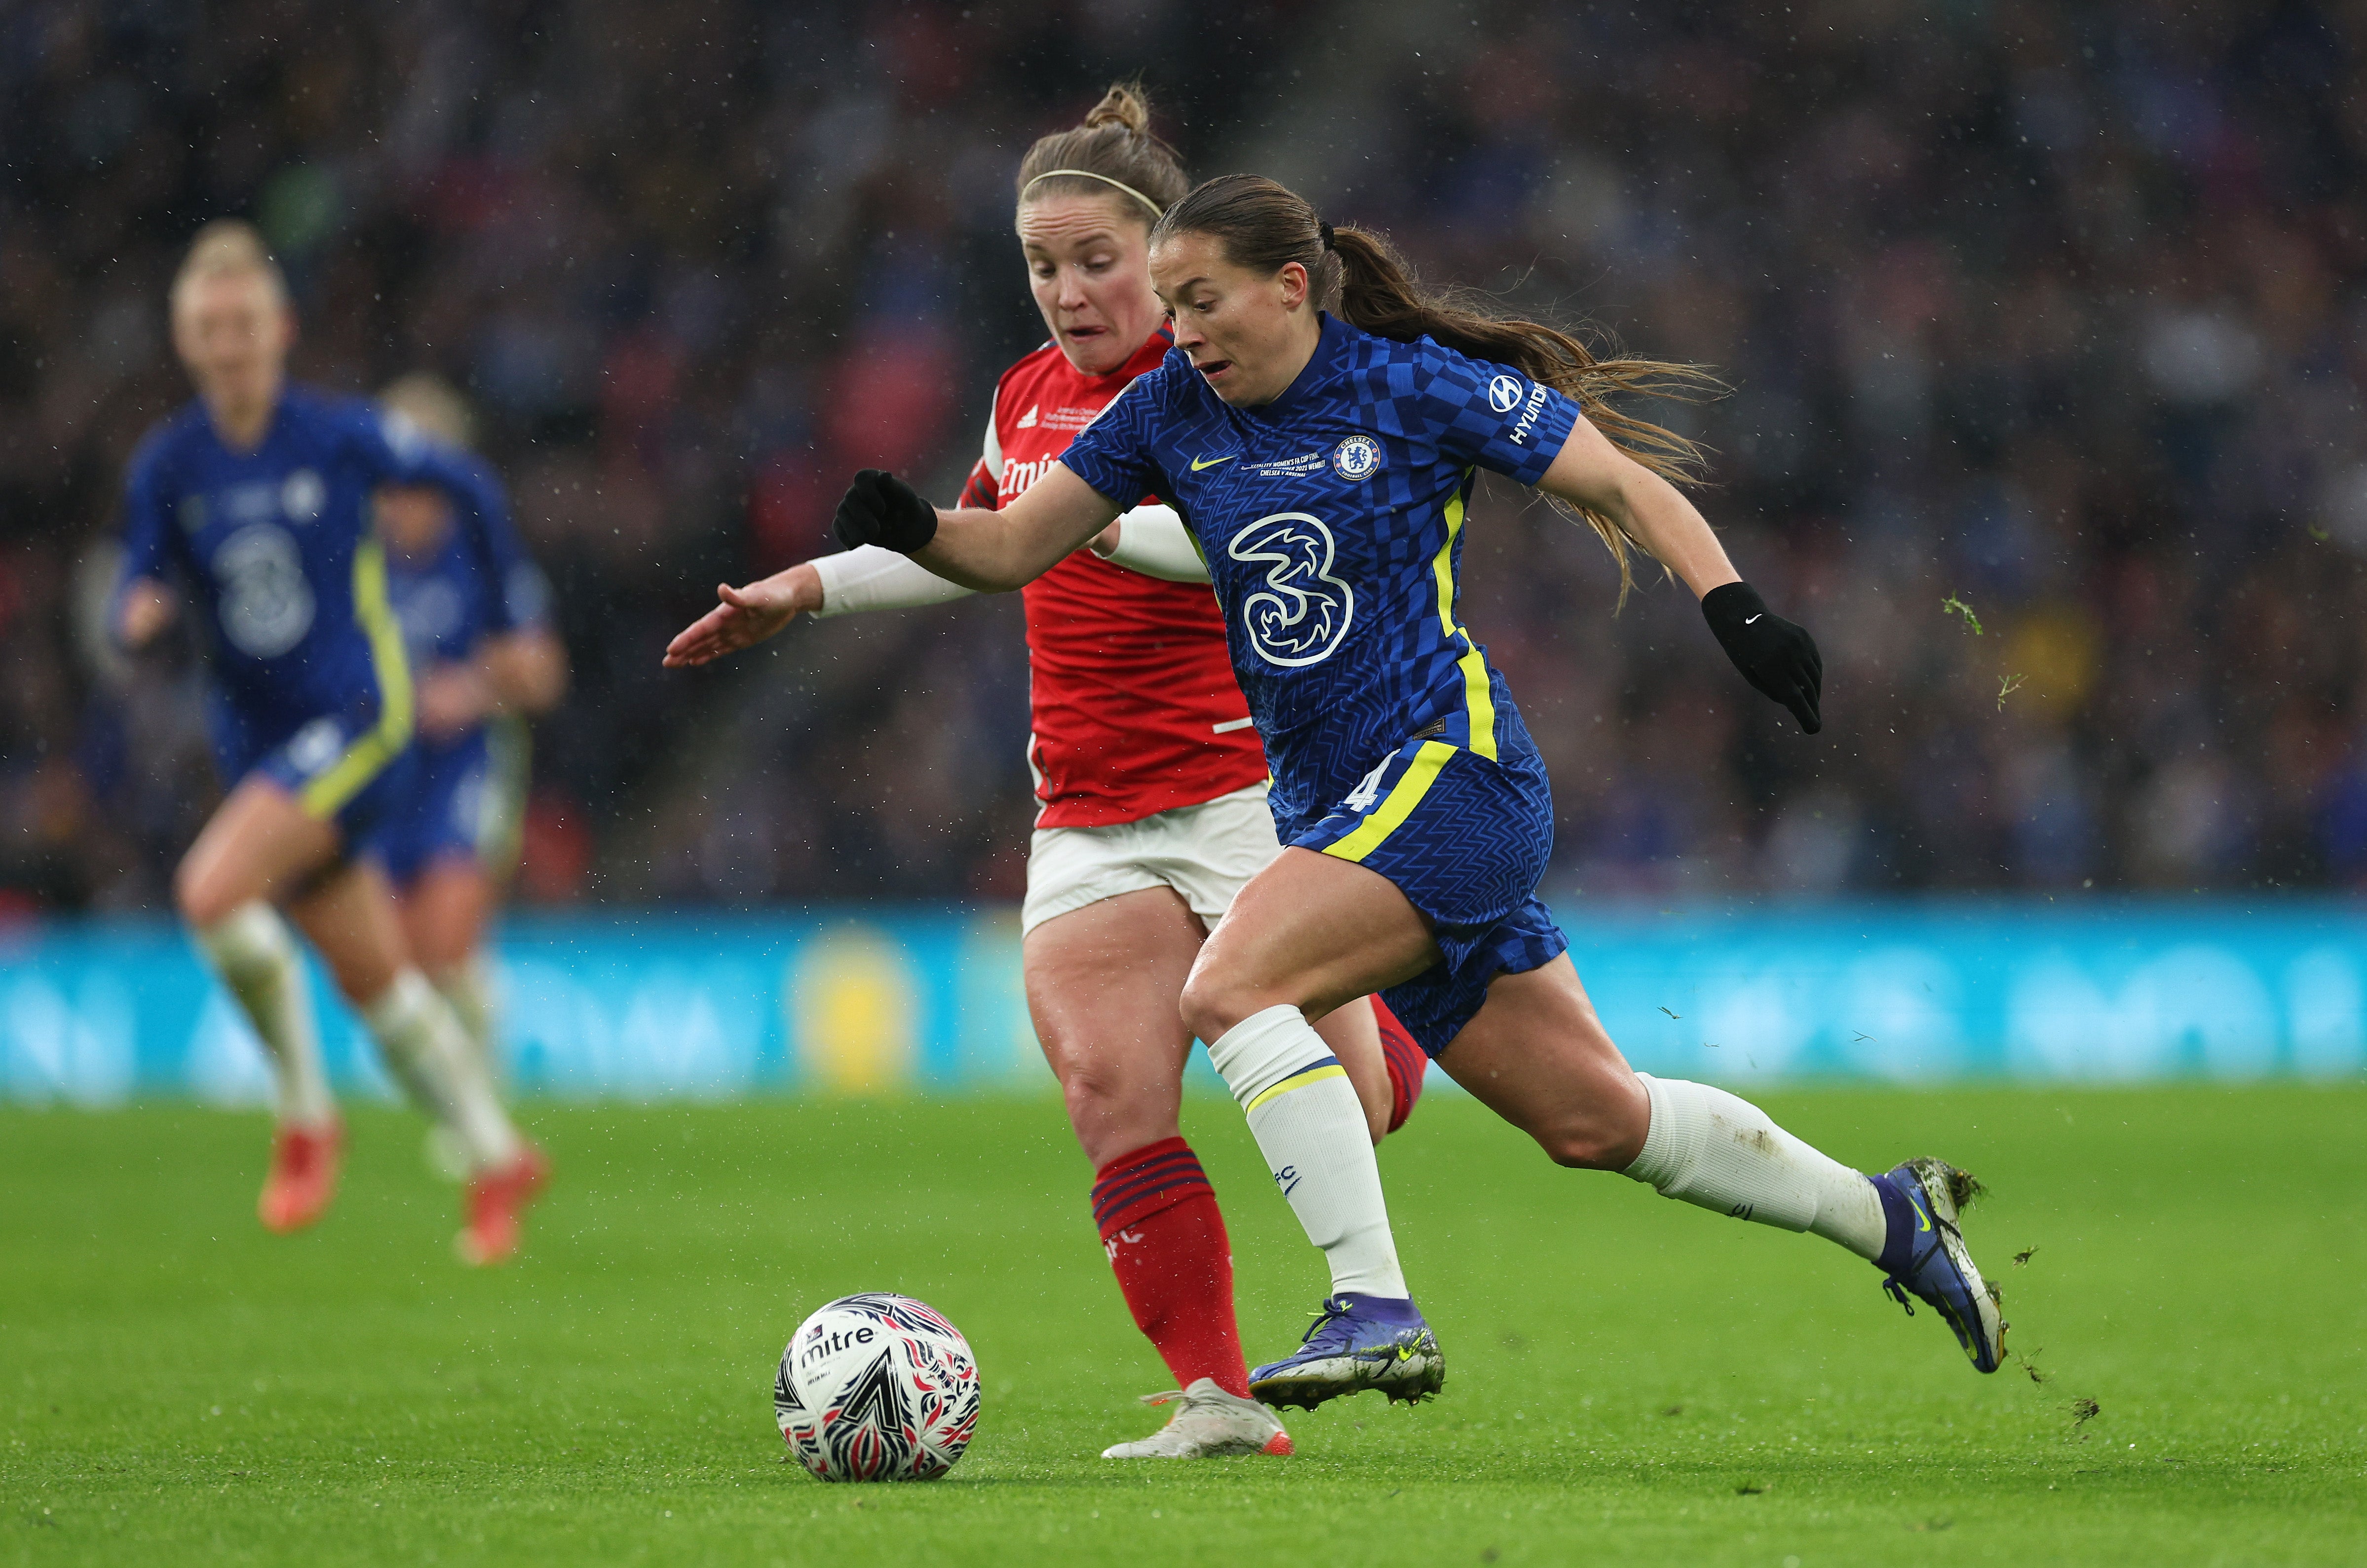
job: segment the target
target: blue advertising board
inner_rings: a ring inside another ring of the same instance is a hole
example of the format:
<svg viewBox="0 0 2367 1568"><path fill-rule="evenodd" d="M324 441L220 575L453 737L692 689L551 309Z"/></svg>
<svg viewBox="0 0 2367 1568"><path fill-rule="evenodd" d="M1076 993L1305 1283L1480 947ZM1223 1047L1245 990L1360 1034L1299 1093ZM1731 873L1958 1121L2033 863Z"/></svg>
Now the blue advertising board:
<svg viewBox="0 0 2367 1568"><path fill-rule="evenodd" d="M2128 1081L2176 1077L2352 1077L2367 1069L2367 919L2345 902L1856 904L1664 910L1563 908L1578 967L1614 1037L1640 1069L1730 1082L1815 1079ZM1025 1007L1013 910L718 915L658 912L515 917L501 930L496 956L509 1075L521 1091L575 1098L725 1098L754 1093L1049 1090ZM266 1087L259 1044L181 932L167 922L91 921L16 927L0 939L0 1100L107 1104L142 1095L186 1095L229 1103L259 1102ZM351 1090L391 1093L357 1028L316 972L314 987L332 1075ZM1204 1055L1195 1055L1194 1081L1213 1089Z"/></svg>

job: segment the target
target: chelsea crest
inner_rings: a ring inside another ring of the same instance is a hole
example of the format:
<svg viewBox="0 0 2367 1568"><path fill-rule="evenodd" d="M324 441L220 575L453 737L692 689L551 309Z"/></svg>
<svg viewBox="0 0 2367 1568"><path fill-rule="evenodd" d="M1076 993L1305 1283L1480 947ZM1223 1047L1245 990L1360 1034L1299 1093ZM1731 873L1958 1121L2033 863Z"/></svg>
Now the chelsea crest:
<svg viewBox="0 0 2367 1568"><path fill-rule="evenodd" d="M1350 481L1360 481L1368 478L1382 466L1382 453L1378 443L1369 435L1359 434L1342 441L1331 455L1331 465L1340 477Z"/></svg>

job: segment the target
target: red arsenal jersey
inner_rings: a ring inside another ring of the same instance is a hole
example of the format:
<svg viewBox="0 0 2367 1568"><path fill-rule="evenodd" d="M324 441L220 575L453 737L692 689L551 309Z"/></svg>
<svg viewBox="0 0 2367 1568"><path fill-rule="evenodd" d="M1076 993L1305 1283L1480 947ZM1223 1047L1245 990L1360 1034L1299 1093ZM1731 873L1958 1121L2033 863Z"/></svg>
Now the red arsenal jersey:
<svg viewBox="0 0 2367 1568"><path fill-rule="evenodd" d="M1030 762L1040 801L1037 827L1104 827L1210 800L1268 776L1263 749L1229 667L1222 614L1208 586L1149 578L1079 549L1023 590L1031 667ZM960 505L1001 510L1043 475L1080 432L1137 377L1157 367L1172 343L1161 332L1116 373L1087 377L1049 344L1014 365L1000 379L983 456L965 488Z"/></svg>

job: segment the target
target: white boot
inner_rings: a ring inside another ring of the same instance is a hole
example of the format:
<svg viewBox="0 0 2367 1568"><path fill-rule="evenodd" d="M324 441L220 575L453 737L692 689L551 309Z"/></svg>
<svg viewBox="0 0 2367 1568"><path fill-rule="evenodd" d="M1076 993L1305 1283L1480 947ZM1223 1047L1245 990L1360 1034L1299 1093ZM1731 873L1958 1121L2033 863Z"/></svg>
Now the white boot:
<svg viewBox="0 0 2367 1568"><path fill-rule="evenodd" d="M1104 1451L1104 1459L1178 1458L1184 1459L1261 1453L1286 1457L1294 1451L1291 1439L1270 1410L1255 1401L1224 1392L1211 1377L1194 1381L1189 1389L1143 1396L1143 1403L1155 1405L1181 1401L1181 1406L1165 1427L1145 1439L1116 1445Z"/></svg>

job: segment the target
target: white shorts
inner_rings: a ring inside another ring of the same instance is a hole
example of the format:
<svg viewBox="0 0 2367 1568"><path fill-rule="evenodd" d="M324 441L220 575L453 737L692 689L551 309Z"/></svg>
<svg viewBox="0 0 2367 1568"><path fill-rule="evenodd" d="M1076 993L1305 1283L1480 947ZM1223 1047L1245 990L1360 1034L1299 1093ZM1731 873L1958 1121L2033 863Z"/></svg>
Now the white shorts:
<svg viewBox="0 0 2367 1568"><path fill-rule="evenodd" d="M1263 782L1200 804L1170 809L1132 822L1100 827L1037 829L1033 834L1022 920L1023 934L1052 919L1109 897L1161 886L1173 888L1207 927L1213 928L1246 882L1274 860L1281 850L1266 800L1269 786Z"/></svg>

